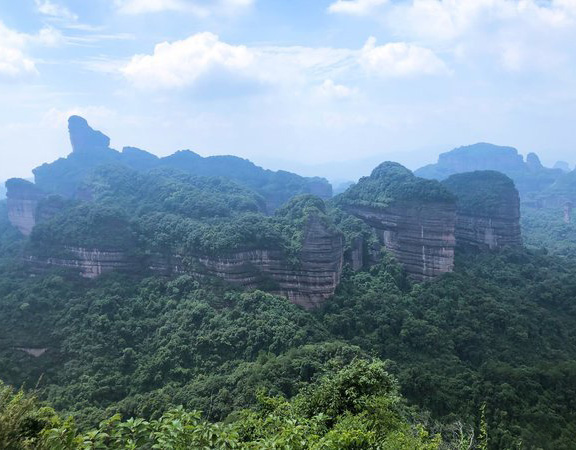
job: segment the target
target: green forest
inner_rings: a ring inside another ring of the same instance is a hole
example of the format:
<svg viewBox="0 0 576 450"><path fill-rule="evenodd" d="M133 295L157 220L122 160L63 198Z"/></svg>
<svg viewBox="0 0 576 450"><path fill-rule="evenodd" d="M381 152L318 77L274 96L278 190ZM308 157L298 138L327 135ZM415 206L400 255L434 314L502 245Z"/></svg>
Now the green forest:
<svg viewBox="0 0 576 450"><path fill-rule="evenodd" d="M140 262L157 253L224 255L234 250L275 249L284 252L297 269L305 228L311 217L320 220L325 229L342 236L345 255L352 252L356 241L363 241L362 252L373 251L378 238L372 228L339 208L342 203L385 205L397 200L456 201L454 196L438 182L421 180L399 165L388 163L378 166L373 175L328 203L312 195L297 196L269 216L262 195L230 180L163 169L141 172L115 165L94 170L82 185L83 198L68 199L51 195L40 200L37 214L46 216L26 239L9 223L6 202L0 204L0 448L27 449L245 448L250 449L573 449L576 430L576 235L572 224L564 224L557 210L523 210L524 247L484 251L456 248L455 270L426 283L413 283L402 266L383 247L370 264L353 271L348 258L334 296L317 309L305 310L282 297L256 289L243 290L215 277L187 273L162 276L140 268L86 279L69 270L54 268L32 269L23 257L66 257L67 246L125 251ZM487 212L498 200L475 190L465 202L483 202ZM508 178L491 172L497 186L513 189ZM449 186L458 194L465 177L452 179Z"/></svg>

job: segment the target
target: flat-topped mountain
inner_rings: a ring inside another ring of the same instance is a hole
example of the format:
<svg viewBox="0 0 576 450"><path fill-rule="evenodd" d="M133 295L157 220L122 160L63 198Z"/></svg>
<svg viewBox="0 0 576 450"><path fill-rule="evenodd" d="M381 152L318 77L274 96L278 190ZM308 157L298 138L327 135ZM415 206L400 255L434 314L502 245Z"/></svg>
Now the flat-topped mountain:
<svg viewBox="0 0 576 450"><path fill-rule="evenodd" d="M284 171L271 172L235 156L204 157L185 149L163 159L135 147L125 147L121 153L111 148L109 137L90 127L85 119L74 116L68 121L72 153L67 157L35 169L36 184L15 178L8 182L7 214L11 223L26 237L24 259L40 272L50 267L66 268L88 279L112 271L171 276L182 274L222 279L241 288L257 288L280 294L305 307L316 307L334 294L347 263L356 272L380 262L383 248L390 252L404 268L408 276L417 281L431 280L453 269L456 244L490 248L521 244L518 194L510 177L491 171L453 175L443 182L418 177L398 163L384 162L325 206L323 199L331 195L331 187L325 179L303 177ZM540 163L533 155L526 164L514 149L506 148L500 156L510 168L537 171ZM441 156L442 163L463 171L471 166L459 154L470 153L480 162L481 147Z"/></svg>
<svg viewBox="0 0 576 450"><path fill-rule="evenodd" d="M439 155L438 162L423 167L415 171L416 175L424 178L442 180L454 174L482 170L491 170L501 172L511 177L524 200L533 194L541 191L555 182L564 172L560 169L552 169L544 167L535 153L529 153L525 161L515 148L484 143L478 143L473 145L463 146Z"/></svg>
<svg viewBox="0 0 576 450"><path fill-rule="evenodd" d="M494 171L475 171L451 176L441 183L457 198L456 240L458 245L471 245L493 249L503 247L508 245L517 246L522 244L520 225L520 198L512 180L504 174Z"/></svg>
<svg viewBox="0 0 576 450"><path fill-rule="evenodd" d="M410 276L418 280L427 280L452 270L454 262L456 212L456 198L440 182L417 177L399 163L385 162L376 168L369 177L362 178L358 183L336 198L336 203L342 208L362 220L375 230L382 245L394 254L403 265Z"/></svg>
<svg viewBox="0 0 576 450"><path fill-rule="evenodd" d="M180 151L166 158L159 158L143 150L132 147L125 147L121 153L110 148L110 139L99 131L93 130L85 119L73 115L69 120L69 133L73 151L69 156L39 167L34 170L35 180L37 186L47 192L60 194L66 197L76 197L81 183L95 168L108 164L120 164L141 171L145 171L155 168L174 168L194 175L211 176L223 176L255 190L265 198L268 212L272 212L294 196L302 194L313 194L325 199L332 197L332 189L327 180L318 177L307 178L288 172L266 170L245 159L233 156L214 156L205 158L189 150Z"/></svg>

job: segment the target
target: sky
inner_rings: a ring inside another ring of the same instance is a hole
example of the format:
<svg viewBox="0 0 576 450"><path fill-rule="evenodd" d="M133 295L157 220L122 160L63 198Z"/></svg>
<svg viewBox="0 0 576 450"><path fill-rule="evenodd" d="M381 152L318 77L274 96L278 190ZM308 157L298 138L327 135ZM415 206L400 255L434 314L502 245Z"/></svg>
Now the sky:
<svg viewBox="0 0 576 450"><path fill-rule="evenodd" d="M413 169L436 160L438 153L479 141L517 147L522 154L536 151L547 166L561 159L576 164L576 0L0 0L0 179L30 176L32 168L70 153L65 120L76 113L112 138L112 147L135 146L162 156L187 148L204 155L235 154L267 167L325 176L333 180L355 179L383 160L396 160Z"/></svg>

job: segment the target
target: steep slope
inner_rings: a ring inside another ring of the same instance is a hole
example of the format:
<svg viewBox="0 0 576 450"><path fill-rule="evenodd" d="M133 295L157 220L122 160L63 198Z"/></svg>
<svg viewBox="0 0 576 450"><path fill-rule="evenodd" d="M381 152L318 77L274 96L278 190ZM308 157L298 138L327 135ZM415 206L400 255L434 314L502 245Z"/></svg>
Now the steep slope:
<svg viewBox="0 0 576 450"><path fill-rule="evenodd" d="M500 248L507 245L522 245L522 240L520 226L520 202L519 195L512 180L504 174L493 171L476 171L451 176L441 183L457 197L456 241L458 245L471 245L481 247L487 247L491 249Z"/></svg>
<svg viewBox="0 0 576 450"><path fill-rule="evenodd" d="M385 162L376 168L369 177L362 178L358 183L336 198L336 203L346 211L361 219L376 230L381 243L396 256L411 277L417 280L427 280L452 270L454 260L456 210L455 197L438 182L415 177L410 171L397 163Z"/></svg>
<svg viewBox="0 0 576 450"><path fill-rule="evenodd" d="M46 197L46 194L32 183L22 179L11 179L6 182L7 194L7 211L8 217L12 225L17 228L25 237L30 235L37 221L38 207L40 200Z"/></svg>

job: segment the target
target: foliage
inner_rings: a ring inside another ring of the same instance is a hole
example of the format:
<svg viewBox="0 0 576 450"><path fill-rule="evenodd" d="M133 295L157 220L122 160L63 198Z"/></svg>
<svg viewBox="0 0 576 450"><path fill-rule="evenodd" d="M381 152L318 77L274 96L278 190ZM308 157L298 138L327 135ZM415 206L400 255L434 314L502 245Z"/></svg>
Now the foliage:
<svg viewBox="0 0 576 450"><path fill-rule="evenodd" d="M447 423L459 419L479 426L481 405L485 402L490 448L513 448L520 440L529 448L572 448L572 437L576 432L576 410L573 399L576 394L575 374L576 336L573 332L576 315L576 297L575 264L521 249L496 253L462 253L458 255L455 272L430 283L404 287L398 278L396 266L387 261L370 271L351 274L344 278L334 299L326 304L319 316L333 336L395 363L390 369L398 378L408 399Z"/></svg>
<svg viewBox="0 0 576 450"><path fill-rule="evenodd" d="M563 207L533 208L523 205L522 210L522 215L521 222L524 241L529 248L544 249L552 254L565 257L576 258L576 224L573 216L571 222L567 223L564 220L564 212Z"/></svg>
<svg viewBox="0 0 576 450"><path fill-rule="evenodd" d="M55 423L57 419L55 412L50 408L40 406L34 396L26 394L21 390L16 392L11 388L0 381L0 449L21 450L38 448L42 446L42 441L41 434L43 430L47 429Z"/></svg>
<svg viewBox="0 0 576 450"><path fill-rule="evenodd" d="M385 162L375 168L370 176L361 178L358 183L352 186L345 192L336 198L336 204L375 207L387 207L396 201L410 201L417 200L421 202L455 202L454 196L436 180L428 180L414 176L409 170L397 163Z"/></svg>
<svg viewBox="0 0 576 450"><path fill-rule="evenodd" d="M127 449L156 448L181 450L193 448L218 449L268 449L272 448L301 449L393 449L432 450L440 448L441 436L431 436L422 424L411 422L412 418L404 407L393 380L386 371L383 363L379 361L354 360L348 365L327 374L290 401L280 397L259 396L259 404L256 409L240 411L226 423L211 423L204 420L199 412L187 412L181 406L167 411L159 418L150 420L135 417L123 422L119 413L101 422L98 428L84 433L80 432L73 420L63 420L55 416L51 409L39 407L34 397L19 393L14 395L11 390L0 385L0 426L0 444L4 444L3 448L68 450L83 449Z"/></svg>
<svg viewBox="0 0 576 450"><path fill-rule="evenodd" d="M65 203L51 218L36 225L28 249L37 256L65 256L67 247L129 252L141 255L152 254L219 255L240 250L263 249L282 249L292 261L297 262L309 216L319 217L327 226L331 226L322 199L309 195L297 197L286 205L273 217L263 215L264 201L260 196L233 182L221 178L195 177L171 170L159 170L147 175L121 167L111 166L96 171L83 187L85 194L91 198L90 202Z"/></svg>
<svg viewBox="0 0 576 450"><path fill-rule="evenodd" d="M458 210L464 214L485 215L497 215L507 211L519 203L518 193L512 180L502 173L494 171L477 171L453 175L441 183L457 197Z"/></svg>

